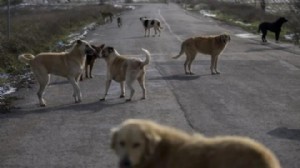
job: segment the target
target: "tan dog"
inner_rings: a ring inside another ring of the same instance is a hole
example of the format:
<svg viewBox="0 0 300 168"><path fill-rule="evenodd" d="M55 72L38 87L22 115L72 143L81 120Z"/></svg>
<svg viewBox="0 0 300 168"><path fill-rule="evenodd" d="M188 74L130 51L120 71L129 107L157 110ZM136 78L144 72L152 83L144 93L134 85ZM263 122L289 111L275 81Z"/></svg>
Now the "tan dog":
<svg viewBox="0 0 300 168"><path fill-rule="evenodd" d="M112 80L113 80L120 83L121 89L121 93L120 98L126 97L125 96L125 88L124 83L125 81L131 92L130 93L130 97L125 101L131 101L135 91L132 86L134 81L137 80L139 83L143 91L143 95L142 99L146 99L145 77L145 66L149 64L151 58L150 53L145 49L141 49L146 53L146 57L145 61L143 61L139 59L132 58L128 58L121 56L120 55L113 47L106 47L102 50L101 55L101 57L104 58L107 64L107 77L105 90L105 94L101 101L104 101L107 94Z"/></svg>
<svg viewBox="0 0 300 168"><path fill-rule="evenodd" d="M30 65L33 72L40 86L39 90L37 94L40 102L40 106L46 106L46 102L43 98L44 92L49 82L50 78L50 74L52 74L64 77L68 79L72 85L74 90L73 95L75 100L75 104L81 102L82 98L81 92L78 83L79 78L83 70L85 63L85 51L86 47L91 48L89 49L94 50L88 42L81 40L77 40L72 49L68 52L57 53L51 52L46 53L41 53L35 56L31 54L23 54L18 57L19 60Z"/></svg>
<svg viewBox="0 0 300 168"><path fill-rule="evenodd" d="M230 36L226 34L221 34L223 35L213 36L203 36L195 37L187 39L182 43L181 48L180 54L172 58L176 59L179 58L184 52L186 55L186 60L184 64L185 73L188 74L194 74L191 70L191 65L195 58L198 52L203 54L210 55L211 55L211 67L210 65L211 73L212 75L216 74L220 74L220 73L217 69L218 58L230 40Z"/></svg>
<svg viewBox="0 0 300 168"><path fill-rule="evenodd" d="M251 139L244 137L232 136L216 137L210 138L197 134L192 135L176 129L158 124L152 121L135 119L129 119L121 124L120 126L112 130L112 135L111 146L118 156L120 160L119 164L120 168L281 168L279 162L273 153L263 145Z"/></svg>

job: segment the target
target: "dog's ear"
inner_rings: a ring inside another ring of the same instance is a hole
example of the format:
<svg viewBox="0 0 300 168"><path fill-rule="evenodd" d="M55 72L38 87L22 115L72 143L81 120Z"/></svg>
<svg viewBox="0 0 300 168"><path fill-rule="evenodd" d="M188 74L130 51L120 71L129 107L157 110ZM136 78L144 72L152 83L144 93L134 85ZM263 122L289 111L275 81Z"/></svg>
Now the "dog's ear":
<svg viewBox="0 0 300 168"><path fill-rule="evenodd" d="M146 141L146 152L148 155L152 155L155 152L156 148L161 141L162 137L161 139L160 135L155 132L156 131L150 130L146 130L148 131L144 131L144 133Z"/></svg>
<svg viewBox="0 0 300 168"><path fill-rule="evenodd" d="M107 48L109 53L110 53L114 52L114 48L113 47L109 47Z"/></svg>
<svg viewBox="0 0 300 168"><path fill-rule="evenodd" d="M119 131L119 127L118 127L111 129L111 142L110 143L111 149L114 149L115 150L118 133Z"/></svg>
<svg viewBox="0 0 300 168"><path fill-rule="evenodd" d="M77 40L76 43L80 45L81 43L82 45L82 41L81 40Z"/></svg>
<svg viewBox="0 0 300 168"><path fill-rule="evenodd" d="M105 46L105 44L103 44L99 47L100 49L101 51Z"/></svg>

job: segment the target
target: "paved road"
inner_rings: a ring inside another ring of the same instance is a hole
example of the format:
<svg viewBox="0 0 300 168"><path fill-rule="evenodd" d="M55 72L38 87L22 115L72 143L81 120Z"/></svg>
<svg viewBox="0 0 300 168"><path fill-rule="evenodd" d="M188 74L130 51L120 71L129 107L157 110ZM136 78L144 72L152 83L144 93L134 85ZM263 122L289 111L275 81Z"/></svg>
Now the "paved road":
<svg viewBox="0 0 300 168"><path fill-rule="evenodd" d="M140 87L136 84L136 93L132 102L125 103L123 99L119 99L120 89L117 83L113 82L106 102L99 102L100 97L104 94L105 72L106 65L103 60L97 60L94 71L95 79L82 81L81 85L84 101L80 104L73 104L72 89L66 80L54 76L46 94L47 108L38 108L38 101L35 93L37 89L36 85L29 89L22 89L16 94L22 99L16 102L16 106L21 107L11 113L0 116L0 167L37 167L41 168L54 167L117 167L116 158L109 147L109 132L111 128L127 118L143 118L152 119L191 132L200 132L209 136L220 135L239 135L248 136L258 140L273 150L279 158L284 168L300 168L300 56L289 51L296 51L290 45L282 44L261 45L258 36L244 37L244 31L201 16L192 16L173 4L142 5L135 10L123 14L123 27L118 29L116 23L104 25L89 34L87 38L95 44L104 44L113 46L122 54L132 54L137 57L144 59L140 48L147 48L152 54L152 61L147 70L146 84L148 91L148 100L138 100L142 95ZM197 74L192 76L184 76L183 63L185 56L175 61L169 58L178 52L182 40L193 35L204 34L218 34L222 32L227 32L232 35L232 40L221 57L220 64L221 75L211 77L209 67L210 62L207 56L199 55L193 65L193 71ZM137 18L142 16L151 16L161 19L164 30L161 37L144 38L142 25Z"/></svg>

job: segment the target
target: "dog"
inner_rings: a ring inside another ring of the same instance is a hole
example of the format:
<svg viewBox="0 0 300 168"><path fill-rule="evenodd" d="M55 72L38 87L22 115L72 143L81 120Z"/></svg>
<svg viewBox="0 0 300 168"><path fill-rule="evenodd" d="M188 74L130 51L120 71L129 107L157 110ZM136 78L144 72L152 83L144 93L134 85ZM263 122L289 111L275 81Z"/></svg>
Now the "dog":
<svg viewBox="0 0 300 168"><path fill-rule="evenodd" d="M143 96L142 99L146 99L145 76L146 71L145 70L145 66L149 64L151 58L150 54L148 50L142 48L146 55L146 59L143 61L139 59L132 58L128 58L120 55L113 47L108 46L104 48L101 52L100 57L105 59L104 60L106 61L107 65L107 77L104 97L100 99L100 101L104 101L108 92L112 80L113 80L119 83L120 83L121 89L121 93L120 98L124 98L125 96L125 88L124 83L125 81L127 85L130 90L130 97L125 101L131 101L135 91L132 86L134 81L137 80L139 83L141 87L143 92Z"/></svg>
<svg viewBox="0 0 300 168"><path fill-rule="evenodd" d="M219 74L221 73L217 70L218 58L219 56L223 51L231 39L229 35L225 34L220 34L222 35L212 36L201 36L189 38L182 42L181 46L181 50L179 54L178 55L173 57L173 59L177 59L178 58L184 53L186 54L186 59L184 65L185 74L190 75L194 74L191 70L191 65L195 58L198 52L203 54L210 55L211 55L211 67L210 65L211 73L212 75Z"/></svg>
<svg viewBox="0 0 300 168"><path fill-rule="evenodd" d="M148 33L148 37L150 37L150 30L152 27L155 31L155 35L154 33L153 37L156 36L158 30L159 34L157 35L160 36L161 32L160 30L164 28L160 26L162 25L161 24L159 20L157 19L149 19L146 17L140 17L140 21L141 21L144 27L145 31L145 37L147 37L147 31Z"/></svg>
<svg viewBox="0 0 300 168"><path fill-rule="evenodd" d="M117 19L117 24L119 28L122 26L122 20L120 16L118 16Z"/></svg>
<svg viewBox="0 0 300 168"><path fill-rule="evenodd" d="M90 50L94 50L88 42L81 40L77 40L71 49L67 52L63 52L59 53L55 52L47 52L41 53L35 56L31 54L24 54L17 56L20 61L30 65L33 72L40 86L37 93L39 100L40 106L44 107L47 104L43 98L44 92L49 82L50 78L50 74L61 76L67 78L72 85L74 90L73 94L74 100L75 98L75 103L80 103L82 100L82 95L78 84L79 78L83 70L86 58L85 55L85 50L87 46Z"/></svg>
<svg viewBox="0 0 300 168"><path fill-rule="evenodd" d="M113 15L114 17L113 13L109 12L101 12L101 15L105 22L105 24L108 17L109 19L109 21L112 22L113 20Z"/></svg>
<svg viewBox="0 0 300 168"><path fill-rule="evenodd" d="M111 130L112 134L111 141L111 147L115 152L119 159L119 167L122 168L281 168L280 163L276 157L268 148L254 140L246 137L234 136L228 136L206 137L204 135L196 134L189 134L185 132L147 120L135 119L128 119L119 126Z"/></svg>
<svg viewBox="0 0 300 168"><path fill-rule="evenodd" d="M88 47L86 47L85 52L86 56L85 69L85 77L88 78L93 78L92 74L92 70L96 59L99 58L100 58L99 55L100 51L104 48L104 44L99 46L98 47L93 45L91 45L93 49L93 50ZM80 80L82 81L83 79L83 75L82 73Z"/></svg>
<svg viewBox="0 0 300 168"><path fill-rule="evenodd" d="M279 42L279 38L281 30L281 28L284 23L285 23L289 21L285 18L284 17L280 17L280 18L276 20L277 21L271 23L269 22L264 22L260 23L258 29L258 34L261 30L262 34L262 42L267 42L266 38L267 32L268 30L275 33L275 38L276 42Z"/></svg>

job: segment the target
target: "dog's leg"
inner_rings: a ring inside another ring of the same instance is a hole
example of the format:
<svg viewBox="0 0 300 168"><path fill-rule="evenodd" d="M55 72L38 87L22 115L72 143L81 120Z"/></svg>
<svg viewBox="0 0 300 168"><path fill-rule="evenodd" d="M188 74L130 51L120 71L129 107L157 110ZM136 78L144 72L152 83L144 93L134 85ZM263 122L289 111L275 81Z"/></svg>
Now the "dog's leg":
<svg viewBox="0 0 300 168"><path fill-rule="evenodd" d="M278 32L275 32L275 39L276 41L274 42L278 43L279 41L280 31L276 31Z"/></svg>
<svg viewBox="0 0 300 168"><path fill-rule="evenodd" d="M215 64L215 55L211 55L211 67L210 65L211 74L213 75L217 74L214 72Z"/></svg>
<svg viewBox="0 0 300 168"><path fill-rule="evenodd" d="M46 103L44 99L43 98L44 92L49 82L50 77L51 76L46 74L44 75L40 74L42 75L36 75L38 81L40 86L39 91L37 93L39 99L40 105L41 107L45 107L46 105Z"/></svg>
<svg viewBox="0 0 300 168"><path fill-rule="evenodd" d="M146 37L147 32L147 28L145 26L145 33L144 37Z"/></svg>
<svg viewBox="0 0 300 168"><path fill-rule="evenodd" d="M139 79L137 79L141 87L143 92L143 96L142 99L146 99L146 95L145 82L145 72L141 72L143 73L137 78Z"/></svg>
<svg viewBox="0 0 300 168"><path fill-rule="evenodd" d="M155 26L154 28L155 34L152 36L155 37L157 33L157 28Z"/></svg>
<svg viewBox="0 0 300 168"><path fill-rule="evenodd" d="M266 38L267 32L267 30L262 30L262 40L263 42L267 42Z"/></svg>
<svg viewBox="0 0 300 168"><path fill-rule="evenodd" d="M220 74L220 70L219 72L217 67L218 65L218 59L219 55L216 56L215 65L215 70L216 74Z"/></svg>
<svg viewBox="0 0 300 168"><path fill-rule="evenodd" d="M126 83L127 85L130 90L130 96L127 100L126 98L126 101L131 101L132 98L135 92L135 91L132 85L133 85L133 83L137 76L137 73L133 72L127 72L126 75Z"/></svg>
<svg viewBox="0 0 300 168"><path fill-rule="evenodd" d="M210 67L211 73L212 75L219 74L220 74L220 73L217 68L218 64L218 61L219 55L215 54L216 55L211 55L211 63Z"/></svg>
<svg viewBox="0 0 300 168"><path fill-rule="evenodd" d="M191 70L191 65L196 56L197 52L192 50L188 50L186 53L186 56L185 69L188 68L188 70L186 70L186 74L190 75L194 74Z"/></svg>
<svg viewBox="0 0 300 168"><path fill-rule="evenodd" d="M74 77L71 76L69 77L68 78L69 81L73 87L73 95L75 102L76 103L80 103L82 100L82 96L79 85L78 84L78 83Z"/></svg>
<svg viewBox="0 0 300 168"><path fill-rule="evenodd" d="M106 97L111 83L111 79L107 79L105 88L105 92L104 97L100 99L100 101L104 101Z"/></svg>
<svg viewBox="0 0 300 168"><path fill-rule="evenodd" d="M194 60L196 56L196 54L195 54L191 55L191 56L188 63L189 74L191 75L195 74L191 71L191 65Z"/></svg>
<svg viewBox="0 0 300 168"><path fill-rule="evenodd" d="M89 77L92 78L93 78L92 71L94 64L95 60L92 60L92 61L89 68Z"/></svg>
<svg viewBox="0 0 300 168"><path fill-rule="evenodd" d="M124 81L122 81L121 83L120 81L121 93L120 98L124 98L125 96L125 88Z"/></svg>
<svg viewBox="0 0 300 168"><path fill-rule="evenodd" d="M132 85L133 83L133 81L129 81L125 83L127 84L127 85L130 90L130 96L127 100L126 98L126 101L131 101L133 96L135 92L135 91Z"/></svg>

